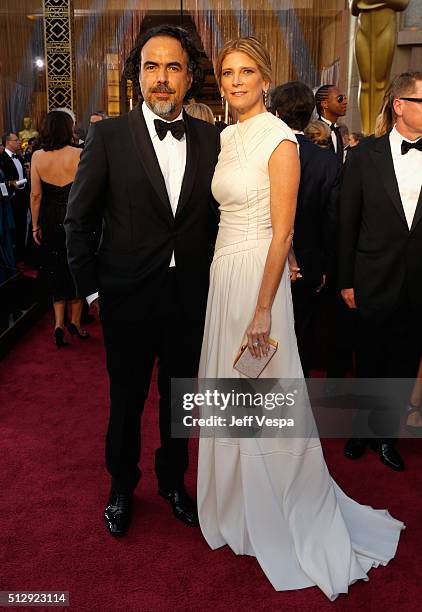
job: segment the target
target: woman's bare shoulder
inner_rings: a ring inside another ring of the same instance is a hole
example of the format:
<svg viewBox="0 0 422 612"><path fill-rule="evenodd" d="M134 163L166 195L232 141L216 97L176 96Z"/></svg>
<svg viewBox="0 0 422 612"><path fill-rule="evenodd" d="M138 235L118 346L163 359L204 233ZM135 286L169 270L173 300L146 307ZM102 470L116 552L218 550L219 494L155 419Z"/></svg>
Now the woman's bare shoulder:
<svg viewBox="0 0 422 612"><path fill-rule="evenodd" d="M69 148L71 151L72 156L78 159L80 158L82 150L78 147L70 146Z"/></svg>

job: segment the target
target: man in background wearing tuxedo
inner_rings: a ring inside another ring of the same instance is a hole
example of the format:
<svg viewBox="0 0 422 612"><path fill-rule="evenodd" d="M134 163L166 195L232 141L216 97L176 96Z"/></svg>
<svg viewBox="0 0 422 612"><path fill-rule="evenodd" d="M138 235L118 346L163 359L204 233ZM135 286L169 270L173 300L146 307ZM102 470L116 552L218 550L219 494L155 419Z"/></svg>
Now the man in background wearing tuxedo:
<svg viewBox="0 0 422 612"><path fill-rule="evenodd" d="M300 272L292 286L292 292L295 320L295 329L302 366L305 377L309 376L314 323L318 308L320 292L327 282L327 276L333 276L335 269L337 234L337 214L340 184L341 165L337 157L332 151L322 149L310 141L303 132L311 117L315 104L314 95L308 86L300 82L289 82L274 89L271 95L271 110L294 131L299 144L301 171L301 177L298 195L294 231L293 249Z"/></svg>
<svg viewBox="0 0 422 612"><path fill-rule="evenodd" d="M319 87L315 95L316 105L316 109L320 120L324 122L330 127L332 142L332 149L336 154L343 164L344 152L344 147L342 135L337 124L338 119L346 114L347 108L347 96L340 91L335 85L330 84Z"/></svg>
<svg viewBox="0 0 422 612"><path fill-rule="evenodd" d="M219 150L219 135L213 126L188 116L182 109L183 100L200 79L199 54L185 30L171 26L160 26L142 34L127 62L126 75L135 82L138 78L144 102L126 115L91 125L70 198L66 226L69 262L80 295L95 299L98 290L110 382L110 417L106 443L106 464L111 477L111 491L104 515L108 531L115 536L123 535L129 527L133 492L140 478L140 417L149 389L154 362L158 357L159 419L161 444L154 457L160 495L169 501L177 518L189 525L198 525L196 505L184 489L184 474L188 466L188 440L171 438L170 378L196 377L201 347L211 261L217 228L217 208L211 194L211 182ZM90 235L98 220L102 220L102 236L98 254L91 249Z"/></svg>
<svg viewBox="0 0 422 612"><path fill-rule="evenodd" d="M15 258L16 262L20 262L24 260L27 240L28 226L29 196L29 187L28 182L16 186L16 181L27 181L23 159L19 152L20 144L20 138L14 133L10 132L3 135L2 140L4 150L0 155L0 166L4 174L4 179L8 185L9 194L11 198L15 227L13 240L14 244Z"/></svg>
<svg viewBox="0 0 422 612"><path fill-rule="evenodd" d="M380 138L368 138L349 151L346 162L341 197L339 279L342 296L349 309L358 310L360 334L357 355L357 376L364 378L414 378L417 372L422 348L422 72L400 74L392 82L389 96L383 111L391 129ZM394 444L400 425L400 404L392 411L372 410L368 421L377 437L377 441L354 437L346 443L345 455L354 460L365 452L367 443L380 453L381 461L393 470L402 471L404 464Z"/></svg>

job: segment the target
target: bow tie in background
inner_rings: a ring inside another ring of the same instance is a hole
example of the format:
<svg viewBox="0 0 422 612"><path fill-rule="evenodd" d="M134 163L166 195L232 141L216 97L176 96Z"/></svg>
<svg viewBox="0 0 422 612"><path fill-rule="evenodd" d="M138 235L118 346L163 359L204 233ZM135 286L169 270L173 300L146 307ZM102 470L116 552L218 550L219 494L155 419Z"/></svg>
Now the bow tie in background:
<svg viewBox="0 0 422 612"><path fill-rule="evenodd" d="M183 120L181 120L170 122L165 122L155 118L154 123L156 132L160 140L164 139L169 130L172 134L175 139L181 140L185 133L185 124Z"/></svg>
<svg viewBox="0 0 422 612"><path fill-rule="evenodd" d="M409 150L413 148L422 151L422 137L415 142L410 142L403 140L401 144L401 154L403 155L407 154Z"/></svg>
<svg viewBox="0 0 422 612"><path fill-rule="evenodd" d="M337 126L333 123L329 126L331 130L332 131L333 131L337 133L338 129L339 130L338 126Z"/></svg>
<svg viewBox="0 0 422 612"><path fill-rule="evenodd" d="M12 154L12 158L14 159L18 159L18 155L16 154Z"/></svg>

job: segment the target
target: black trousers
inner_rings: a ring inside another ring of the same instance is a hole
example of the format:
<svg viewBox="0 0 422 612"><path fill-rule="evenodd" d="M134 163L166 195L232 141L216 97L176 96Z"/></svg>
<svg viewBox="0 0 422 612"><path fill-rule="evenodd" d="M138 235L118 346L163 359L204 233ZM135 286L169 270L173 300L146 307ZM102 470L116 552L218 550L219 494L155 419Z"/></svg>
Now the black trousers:
<svg viewBox="0 0 422 612"><path fill-rule="evenodd" d="M353 352L357 350L358 318L358 312L348 307L338 291L333 292L331 291L329 296L334 306L334 313L333 320L329 327L327 367L327 378L341 378L346 377L347 373L353 368Z"/></svg>
<svg viewBox="0 0 422 612"><path fill-rule="evenodd" d="M119 492L133 492L142 474L138 466L141 452L141 417L148 394L154 362L158 359L159 419L160 445L155 454L155 471L160 485L167 488L182 484L188 464L188 440L171 438L171 378L192 378L197 375L203 331L203 323L188 321L179 304L176 274L175 268L169 268L163 287L154 311L147 317L137 323L120 321L116 322L102 321L103 325L110 385L110 417L106 440L106 466L111 476L113 489Z"/></svg>
<svg viewBox="0 0 422 612"><path fill-rule="evenodd" d="M320 302L321 294L317 292L315 288L305 286L299 278L291 287L294 311L295 327L298 349L303 371L305 377L309 377L311 366L314 326Z"/></svg>
<svg viewBox="0 0 422 612"><path fill-rule="evenodd" d="M393 379L412 379L416 377L422 352L422 323L420 314L410 306L405 297L395 312L386 317L380 316L367 318L359 317L359 329L356 362L357 377L362 378L380 378L387 379L384 384L383 395L384 400L380 403L373 401L367 416L369 427L368 431L381 438L393 440L397 435L399 430L403 404L409 398L413 385L411 381L407 387ZM362 428L362 415L357 414L356 426ZM357 437L361 437L358 430Z"/></svg>

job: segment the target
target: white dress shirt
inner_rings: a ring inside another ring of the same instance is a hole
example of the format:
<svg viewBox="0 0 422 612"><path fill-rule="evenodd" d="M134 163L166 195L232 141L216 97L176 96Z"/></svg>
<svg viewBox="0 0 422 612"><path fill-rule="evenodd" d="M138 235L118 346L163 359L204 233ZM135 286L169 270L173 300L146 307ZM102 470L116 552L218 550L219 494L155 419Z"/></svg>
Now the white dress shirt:
<svg viewBox="0 0 422 612"><path fill-rule="evenodd" d="M411 149L403 156L401 152L401 144L403 140L410 142L414 142L402 136L394 126L390 133L389 137L394 169L402 204L409 229L411 228L418 200L422 186L422 152L415 149Z"/></svg>
<svg viewBox="0 0 422 612"><path fill-rule="evenodd" d="M320 119L324 122L330 127L331 137L333 144L335 152L337 152L337 136L334 130L331 130L331 127L332 123L327 119L321 115ZM334 123L334 126L337 127L337 125L338 124Z"/></svg>
<svg viewBox="0 0 422 612"><path fill-rule="evenodd" d="M155 119L164 120L157 115L143 102L142 107L142 111L146 124L159 164L165 183L173 215L175 216L179 200L186 164L186 135L183 136L181 140L177 140L169 130L163 140L160 140L156 132L154 121ZM89 305L98 297L98 293L90 294L86 299ZM170 268L176 265L174 253L173 251L170 263ZM183 111L181 111L178 117L172 121L183 120Z"/></svg>
<svg viewBox="0 0 422 612"><path fill-rule="evenodd" d="M15 166L19 176L19 180L21 180L24 178L23 167L20 161L17 157L13 158L14 152L10 151L6 146L5 151L9 156L12 160Z"/></svg>
<svg viewBox="0 0 422 612"><path fill-rule="evenodd" d="M173 214L175 216L179 199L186 163L186 136L184 135L180 141L175 138L169 130L163 140L160 140L156 132L154 121L155 119L164 120L158 116L143 102L142 106L142 110L150 137L163 175ZM170 267L175 266L174 252L171 259ZM182 110L178 116L174 121L183 119Z"/></svg>

